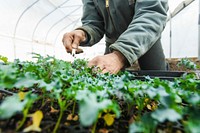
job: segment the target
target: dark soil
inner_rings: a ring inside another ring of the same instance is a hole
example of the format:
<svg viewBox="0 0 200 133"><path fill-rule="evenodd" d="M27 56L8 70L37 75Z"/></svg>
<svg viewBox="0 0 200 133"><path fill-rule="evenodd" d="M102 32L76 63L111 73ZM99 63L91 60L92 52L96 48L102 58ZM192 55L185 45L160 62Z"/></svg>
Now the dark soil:
<svg viewBox="0 0 200 133"><path fill-rule="evenodd" d="M34 112L38 109L42 111L44 116L40 125L41 130L42 128L42 133L52 133L53 130L55 126L59 116L59 108L55 107L57 108L54 109L58 111L51 111L51 103L47 100L43 106L42 104L38 102L33 105L34 109L31 110L30 113ZM127 133L128 129L129 121L131 117L131 114L127 115L126 116L127 112L123 112L120 118L115 120L114 124L111 126L106 126L103 119L99 117L98 122L96 128L96 132L101 133ZM72 113L66 110L59 126L57 133L91 133L91 131L92 127L84 127L80 124L79 120L68 120L67 118L69 113L70 114ZM15 131L17 125L17 121L22 120L22 114L18 114L13 117L7 120L0 120L0 133L22 133L22 130L26 127L32 124L31 119L27 118L27 119L24 125L20 130L21 131ZM72 116L78 116L78 112L74 112L76 113ZM72 110L72 106L70 106L68 110ZM53 104L57 106L57 103ZM78 110L78 106L77 109L74 110ZM30 133L34 133L36 132L32 132Z"/></svg>

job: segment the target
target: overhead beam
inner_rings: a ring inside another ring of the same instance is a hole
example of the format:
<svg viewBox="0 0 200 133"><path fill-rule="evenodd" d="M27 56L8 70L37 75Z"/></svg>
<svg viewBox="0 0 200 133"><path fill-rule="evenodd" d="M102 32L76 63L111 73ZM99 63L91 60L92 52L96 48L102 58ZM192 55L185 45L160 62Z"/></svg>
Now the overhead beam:
<svg viewBox="0 0 200 133"><path fill-rule="evenodd" d="M168 18L168 22L169 20L170 19L174 17L185 8L193 2L196 0L186 0L182 2L171 12L169 17Z"/></svg>

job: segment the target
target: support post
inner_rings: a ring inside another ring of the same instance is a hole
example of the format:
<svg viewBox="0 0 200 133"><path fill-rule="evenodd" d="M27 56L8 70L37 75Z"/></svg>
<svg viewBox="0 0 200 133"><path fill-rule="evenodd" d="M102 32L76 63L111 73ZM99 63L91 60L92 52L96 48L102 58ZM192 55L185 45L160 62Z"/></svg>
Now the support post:
<svg viewBox="0 0 200 133"><path fill-rule="evenodd" d="M200 61L200 0L199 1L199 10L198 23L198 58Z"/></svg>
<svg viewBox="0 0 200 133"><path fill-rule="evenodd" d="M169 19L170 23L170 48L169 57L171 60L172 56L172 14L170 10L170 21Z"/></svg>

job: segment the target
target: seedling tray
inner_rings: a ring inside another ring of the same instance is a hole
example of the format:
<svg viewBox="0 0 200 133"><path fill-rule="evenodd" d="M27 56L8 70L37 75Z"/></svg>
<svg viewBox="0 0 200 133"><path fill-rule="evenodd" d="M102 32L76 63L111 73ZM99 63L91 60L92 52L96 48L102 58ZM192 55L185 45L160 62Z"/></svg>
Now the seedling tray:
<svg viewBox="0 0 200 133"><path fill-rule="evenodd" d="M167 80L174 80L175 78L179 78L184 77L182 76L188 73L184 71L169 71L153 70L137 70L139 71L133 70L126 70L129 72L134 75L133 78L134 79L144 80L148 77L153 78L157 78Z"/></svg>

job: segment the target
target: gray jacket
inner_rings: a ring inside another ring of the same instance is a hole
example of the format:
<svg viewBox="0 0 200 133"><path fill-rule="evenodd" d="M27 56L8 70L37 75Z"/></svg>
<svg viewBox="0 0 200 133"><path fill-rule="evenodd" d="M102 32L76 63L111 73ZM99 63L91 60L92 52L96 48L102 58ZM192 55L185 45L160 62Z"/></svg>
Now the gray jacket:
<svg viewBox="0 0 200 133"><path fill-rule="evenodd" d="M163 30L166 24L167 16L168 4L168 0L109 0L82 0L83 6L82 27L77 28L86 31L88 37L88 41L81 45L87 45L91 46L99 42L103 37L105 33L106 37L106 45L109 49L109 52L116 50L120 51L126 58L131 65L139 58L149 50L158 39L160 39Z"/></svg>

